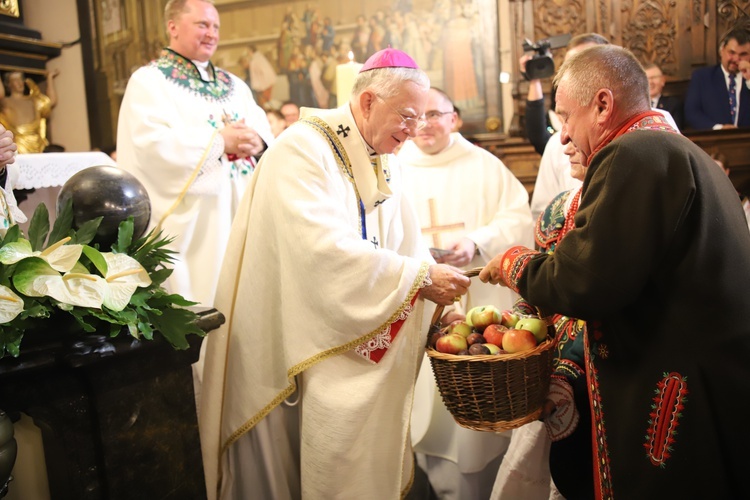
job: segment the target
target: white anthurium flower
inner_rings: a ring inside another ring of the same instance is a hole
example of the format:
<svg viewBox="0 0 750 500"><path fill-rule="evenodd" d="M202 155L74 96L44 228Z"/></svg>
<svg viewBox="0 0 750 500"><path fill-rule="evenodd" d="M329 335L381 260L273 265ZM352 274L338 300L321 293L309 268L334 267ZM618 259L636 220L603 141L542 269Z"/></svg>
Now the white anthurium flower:
<svg viewBox="0 0 750 500"><path fill-rule="evenodd" d="M148 273L137 260L125 254L119 253L101 253L107 264L107 270L105 278L107 285L105 294L103 304L114 311L122 311L128 304L133 294L138 287L145 287L150 285L152 281Z"/></svg>
<svg viewBox="0 0 750 500"><path fill-rule="evenodd" d="M83 307L101 308L107 285L103 277L89 274L82 265L72 266L73 272L62 275L51 267L49 263L37 256L20 262L13 278L14 286L23 294L34 297L49 296L62 303Z"/></svg>
<svg viewBox="0 0 750 500"><path fill-rule="evenodd" d="M54 270L61 272L69 272L79 259L82 251L83 245L74 244L72 245L64 245L72 238L66 237L55 243L42 251L33 251L30 241L23 239L4 245L0 250L0 263L7 265L14 264L30 257L37 257L42 259L48 263Z"/></svg>
<svg viewBox="0 0 750 500"><path fill-rule="evenodd" d="M24 308L24 300L6 286L0 285L0 324L4 324L10 322L22 312Z"/></svg>

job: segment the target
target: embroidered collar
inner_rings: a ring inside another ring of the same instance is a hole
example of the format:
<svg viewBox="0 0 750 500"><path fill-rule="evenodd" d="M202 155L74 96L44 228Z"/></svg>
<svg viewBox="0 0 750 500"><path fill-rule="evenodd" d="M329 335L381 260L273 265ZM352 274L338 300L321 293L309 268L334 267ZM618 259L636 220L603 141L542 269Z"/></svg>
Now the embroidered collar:
<svg viewBox="0 0 750 500"><path fill-rule="evenodd" d="M588 163L591 164L592 160L597 153L618 137L626 133L636 130L657 130L675 133L678 133L669 123L663 115L656 111L649 110L634 116L629 119L620 127L608 135L592 152Z"/></svg>
<svg viewBox="0 0 750 500"><path fill-rule="evenodd" d="M208 64L207 73L214 76L212 81L203 80L199 71L193 62L169 48L164 48L160 54L159 58L151 62L169 81L193 93L212 100L221 101L226 100L233 90L233 82L229 74L223 70L215 67L210 63Z"/></svg>

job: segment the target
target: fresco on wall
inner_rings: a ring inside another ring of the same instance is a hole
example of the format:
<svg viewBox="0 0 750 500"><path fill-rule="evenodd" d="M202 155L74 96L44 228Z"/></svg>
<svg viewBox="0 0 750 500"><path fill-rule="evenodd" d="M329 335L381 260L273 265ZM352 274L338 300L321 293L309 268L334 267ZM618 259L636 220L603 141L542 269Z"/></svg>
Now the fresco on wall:
<svg viewBox="0 0 750 500"><path fill-rule="evenodd" d="M487 115L487 80L497 82L497 33L496 2L492 0L436 0L416 2L408 0L366 2L372 13L334 20L320 12L332 12L328 7L339 2L296 3L287 7L279 21L278 35L273 42L266 39L260 47L251 46L241 62L245 77L261 105L273 106L280 100L291 100L302 106L328 108L336 106L336 66L348 61L350 51L357 62L363 62L375 52L389 46L406 51L427 72L433 85L445 90L461 110L464 120L483 120ZM496 85L492 85L490 92L500 92Z"/></svg>

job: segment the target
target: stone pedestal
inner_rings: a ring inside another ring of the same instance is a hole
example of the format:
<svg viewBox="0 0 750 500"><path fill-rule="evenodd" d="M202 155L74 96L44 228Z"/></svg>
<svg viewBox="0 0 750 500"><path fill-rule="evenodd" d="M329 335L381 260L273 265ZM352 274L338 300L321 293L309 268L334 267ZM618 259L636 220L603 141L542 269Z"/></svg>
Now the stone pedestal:
<svg viewBox="0 0 750 500"><path fill-rule="evenodd" d="M36 345L33 333L24 338L21 357L0 359L0 407L10 414L21 412L28 414L41 429L51 497L55 499L205 499L205 488L197 423L191 364L198 359L201 338L190 336L191 349L176 351L157 334L153 341L137 341L124 334L114 339L102 336L71 337L51 331L37 336L45 338ZM225 319L214 309L200 312L200 327L207 332L219 326Z"/></svg>

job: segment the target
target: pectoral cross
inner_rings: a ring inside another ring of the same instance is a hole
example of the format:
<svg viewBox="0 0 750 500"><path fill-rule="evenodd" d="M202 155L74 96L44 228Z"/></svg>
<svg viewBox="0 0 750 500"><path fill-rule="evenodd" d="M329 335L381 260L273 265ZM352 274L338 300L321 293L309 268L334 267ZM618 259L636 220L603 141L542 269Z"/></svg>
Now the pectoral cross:
<svg viewBox="0 0 750 500"><path fill-rule="evenodd" d="M433 246L436 248L445 248L442 246L441 233L445 232L461 230L465 228L465 224L463 222L459 223L443 225L438 225L435 203L435 199L429 199L428 201L430 216L430 227L422 228L421 231L423 235L431 235L433 240Z"/></svg>
<svg viewBox="0 0 750 500"><path fill-rule="evenodd" d="M377 249L379 245L379 243L376 236L373 236L372 240L370 242L374 245L375 249Z"/></svg>

